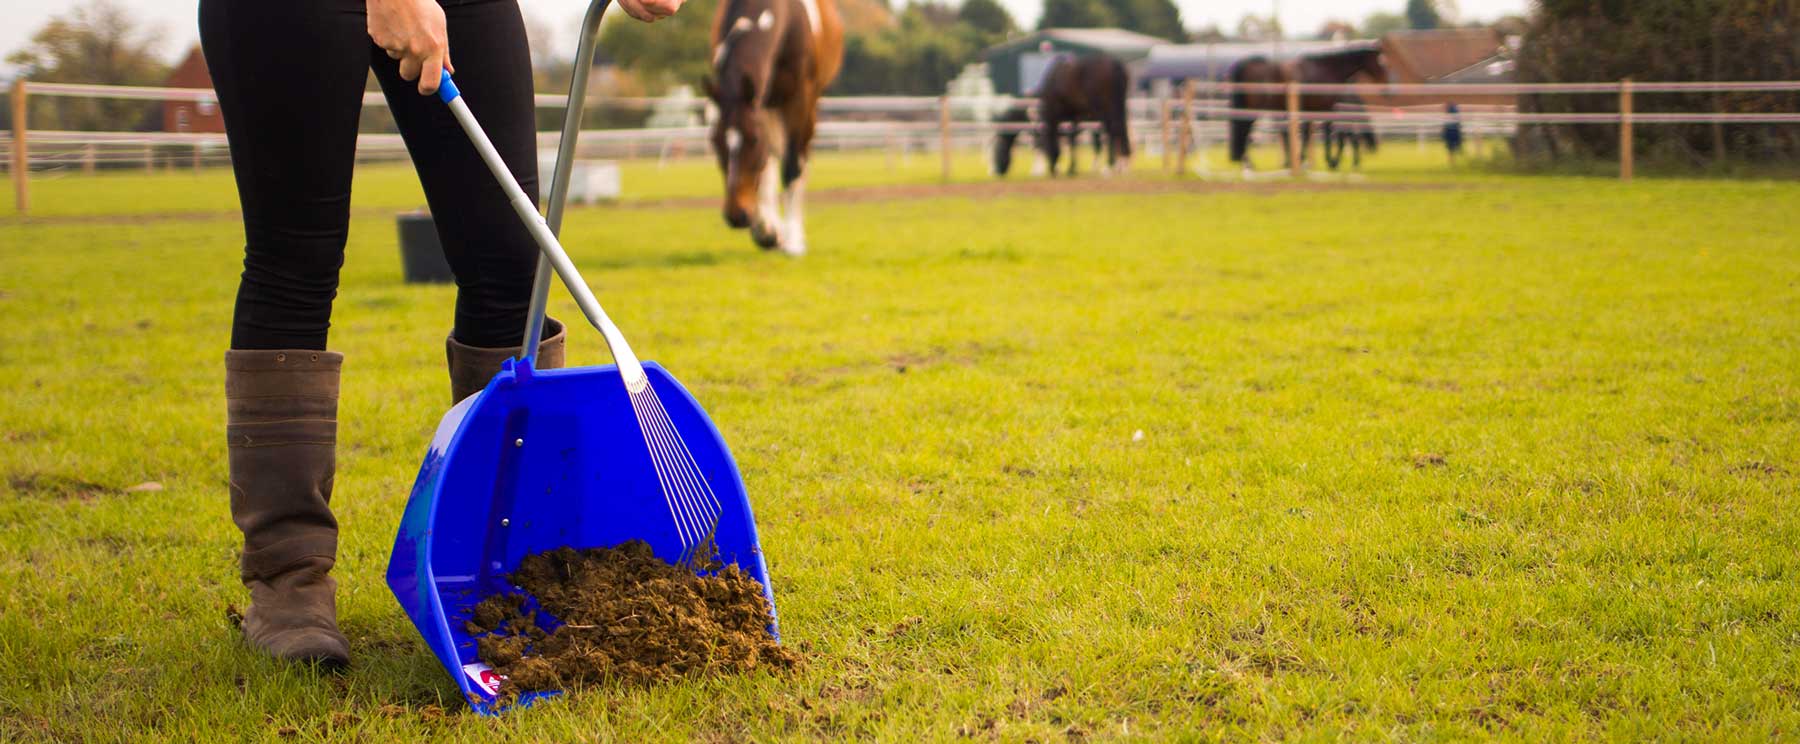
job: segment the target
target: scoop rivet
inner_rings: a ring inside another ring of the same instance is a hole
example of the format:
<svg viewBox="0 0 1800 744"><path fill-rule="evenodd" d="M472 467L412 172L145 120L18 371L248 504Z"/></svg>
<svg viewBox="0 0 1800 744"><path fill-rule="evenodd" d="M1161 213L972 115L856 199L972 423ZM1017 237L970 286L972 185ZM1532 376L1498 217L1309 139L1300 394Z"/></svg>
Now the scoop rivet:
<svg viewBox="0 0 1800 744"><path fill-rule="evenodd" d="M502 527L506 527L510 526L510 518L503 518L500 522Z"/></svg>
<svg viewBox="0 0 1800 744"><path fill-rule="evenodd" d="M515 439L515 447L522 447L524 442L522 438Z"/></svg>

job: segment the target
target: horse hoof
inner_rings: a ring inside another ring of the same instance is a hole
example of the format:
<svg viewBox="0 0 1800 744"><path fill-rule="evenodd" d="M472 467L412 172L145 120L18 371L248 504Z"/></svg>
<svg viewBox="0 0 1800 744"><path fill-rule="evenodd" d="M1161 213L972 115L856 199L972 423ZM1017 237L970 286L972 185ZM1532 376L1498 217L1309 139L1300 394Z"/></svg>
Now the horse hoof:
<svg viewBox="0 0 1800 744"><path fill-rule="evenodd" d="M750 231L751 237L756 245L765 250L772 250L778 247L780 241L778 232L761 226L751 226Z"/></svg>

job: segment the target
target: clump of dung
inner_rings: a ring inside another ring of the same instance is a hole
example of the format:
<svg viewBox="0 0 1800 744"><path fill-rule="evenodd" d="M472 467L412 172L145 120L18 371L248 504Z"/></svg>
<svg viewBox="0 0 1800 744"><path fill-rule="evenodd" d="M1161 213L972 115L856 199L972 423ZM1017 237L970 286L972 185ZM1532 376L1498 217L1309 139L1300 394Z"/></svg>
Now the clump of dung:
<svg viewBox="0 0 1800 744"><path fill-rule="evenodd" d="M476 605L466 629L477 638L479 658L505 678L499 692L504 700L525 691L574 688L608 681L648 685L691 676L743 673L758 669L785 670L797 665L800 657L777 643L767 631L773 616L761 585L734 565L716 566L705 575L659 560L645 541L630 541L613 548L579 550L565 547L528 556L509 580L536 600L540 611L563 623L559 626L526 609L526 596L515 594L492 595Z"/></svg>

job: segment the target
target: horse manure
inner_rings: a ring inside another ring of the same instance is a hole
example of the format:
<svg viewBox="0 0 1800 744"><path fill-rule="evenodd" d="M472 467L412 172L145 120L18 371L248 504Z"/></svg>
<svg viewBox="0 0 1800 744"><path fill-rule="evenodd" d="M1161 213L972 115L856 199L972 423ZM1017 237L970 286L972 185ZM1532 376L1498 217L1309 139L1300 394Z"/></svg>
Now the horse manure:
<svg viewBox="0 0 1800 744"><path fill-rule="evenodd" d="M630 541L613 548L578 550L566 547L528 556L508 579L525 593L488 596L474 608L466 628L477 640L479 658L505 678L499 692L503 700L531 690L572 689L609 682L649 685L687 677L743 673L758 669L787 670L800 663L800 656L775 642L766 629L773 617L761 585L733 565L713 566L706 576L659 560L645 541Z"/></svg>

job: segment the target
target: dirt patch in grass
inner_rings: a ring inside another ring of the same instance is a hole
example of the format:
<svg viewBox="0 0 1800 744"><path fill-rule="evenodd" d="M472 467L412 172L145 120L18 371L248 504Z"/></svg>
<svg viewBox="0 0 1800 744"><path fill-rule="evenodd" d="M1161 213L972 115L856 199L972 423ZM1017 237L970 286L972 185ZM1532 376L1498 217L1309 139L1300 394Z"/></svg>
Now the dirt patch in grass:
<svg viewBox="0 0 1800 744"><path fill-rule="evenodd" d="M1458 187L1447 183L1339 182L1292 181L1286 178L1261 181L1186 179L1077 177L1072 178L1003 180L934 184L905 184L833 189L819 192L820 202L847 203L945 197L993 198L1044 197L1095 194L1228 193L1252 193L1265 194L1343 190L1388 192L1449 189Z"/></svg>
<svg viewBox="0 0 1800 744"><path fill-rule="evenodd" d="M1443 454L1432 452L1417 452L1412 455L1412 464L1417 469L1423 469L1446 466L1447 460Z"/></svg>
<svg viewBox="0 0 1800 744"><path fill-rule="evenodd" d="M646 685L692 676L743 673L758 669L786 670L800 663L798 655L778 644L767 631L773 617L761 585L732 564L703 575L659 560L646 542L631 541L612 548L581 550L562 548L526 557L510 580L533 598L553 621L530 609L525 595L493 595L476 606L466 628L477 637L479 657L506 678L500 689L503 699L525 691L567 689L614 681Z"/></svg>
<svg viewBox="0 0 1800 744"><path fill-rule="evenodd" d="M8 484L18 494L61 500L90 501L100 496L120 492L117 488L104 484L65 475L35 473L8 478Z"/></svg>
<svg viewBox="0 0 1800 744"><path fill-rule="evenodd" d="M938 198L988 199L1048 197L1095 194L1231 193L1274 194L1293 192L1354 191L1387 192L1470 189L1470 185L1439 182L1293 181L1284 176L1254 180L1228 180L1144 178L1109 178L1083 176L1071 178L978 181L943 184L897 184L819 189L808 194L814 204L856 204ZM128 214L97 214L0 217L0 225L135 225L159 222L202 222L240 220L241 214L234 210L178 210L163 212ZM624 200L606 204L606 208L637 209L692 209L716 207L719 200L715 195ZM387 216L402 211L389 206L352 209L353 217Z"/></svg>
<svg viewBox="0 0 1800 744"><path fill-rule="evenodd" d="M1740 463L1729 467L1731 471L1739 474L1776 476L1786 474L1786 469L1776 464L1758 460L1753 460Z"/></svg>

